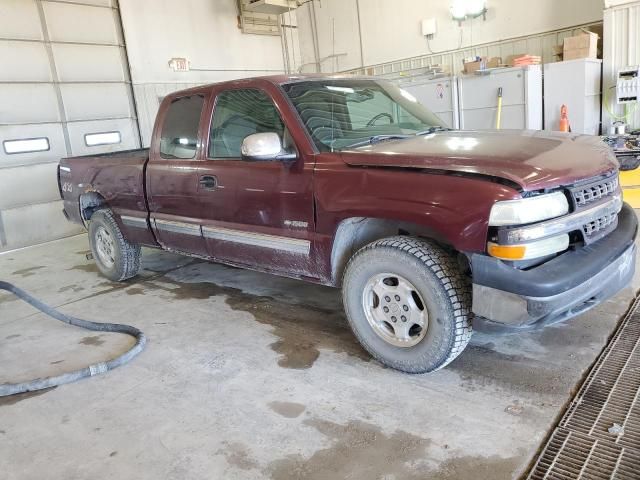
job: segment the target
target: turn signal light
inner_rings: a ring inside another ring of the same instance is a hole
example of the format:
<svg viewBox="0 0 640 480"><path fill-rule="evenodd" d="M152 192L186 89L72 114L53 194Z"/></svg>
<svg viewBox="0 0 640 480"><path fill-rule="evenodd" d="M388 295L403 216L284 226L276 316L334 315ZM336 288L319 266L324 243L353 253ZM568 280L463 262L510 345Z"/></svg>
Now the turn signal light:
<svg viewBox="0 0 640 480"><path fill-rule="evenodd" d="M526 247L523 245L515 245L511 246L505 245L500 245L489 242L488 245L488 252L491 256L502 259L507 260L520 260L524 258L526 253Z"/></svg>
<svg viewBox="0 0 640 480"><path fill-rule="evenodd" d="M569 245L569 234L562 234L552 237L517 245L500 245L492 242L488 242L487 247L487 252L493 257L505 260L525 260L542 257L566 250Z"/></svg>

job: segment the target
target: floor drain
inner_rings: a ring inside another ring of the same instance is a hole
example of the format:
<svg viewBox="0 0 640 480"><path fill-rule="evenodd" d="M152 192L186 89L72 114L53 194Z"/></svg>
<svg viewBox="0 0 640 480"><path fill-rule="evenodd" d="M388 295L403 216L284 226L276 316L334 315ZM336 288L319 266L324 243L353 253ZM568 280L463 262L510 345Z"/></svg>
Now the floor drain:
<svg viewBox="0 0 640 480"><path fill-rule="evenodd" d="M528 478L532 480L571 479L640 479L640 315L639 311L640 299L637 299L619 326L617 331L590 372L585 382L547 443Z"/></svg>

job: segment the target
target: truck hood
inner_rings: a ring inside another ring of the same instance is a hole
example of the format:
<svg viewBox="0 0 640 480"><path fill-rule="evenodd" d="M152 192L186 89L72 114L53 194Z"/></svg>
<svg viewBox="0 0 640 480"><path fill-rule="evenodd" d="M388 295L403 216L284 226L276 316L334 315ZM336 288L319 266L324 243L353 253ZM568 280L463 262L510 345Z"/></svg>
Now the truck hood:
<svg viewBox="0 0 640 480"><path fill-rule="evenodd" d="M503 179L516 184L523 190L537 190L572 184L578 181L613 171L619 166L609 147L597 137L551 132L504 130L500 131L450 131L398 140L386 140L373 145L342 151L342 158L346 164L353 166L388 167L425 169L485 176Z"/></svg>

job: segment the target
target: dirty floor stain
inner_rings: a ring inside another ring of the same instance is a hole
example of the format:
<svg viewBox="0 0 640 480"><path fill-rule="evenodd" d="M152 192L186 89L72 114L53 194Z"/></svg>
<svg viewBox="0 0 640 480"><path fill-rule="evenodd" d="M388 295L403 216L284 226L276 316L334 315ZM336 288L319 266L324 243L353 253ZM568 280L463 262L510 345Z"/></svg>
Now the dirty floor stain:
<svg viewBox="0 0 640 480"><path fill-rule="evenodd" d="M58 387L53 386L45 389L13 395L2 397L0 397L0 407L4 406L13 405L19 402L48 393L48 392L57 388Z"/></svg>
<svg viewBox="0 0 640 480"><path fill-rule="evenodd" d="M5 337L6 340L9 340L21 337L21 335L19 334L13 334Z"/></svg>
<svg viewBox="0 0 640 480"><path fill-rule="evenodd" d="M83 345L94 346L98 346L102 345L106 342L105 341L101 339L101 335L96 335L92 336L87 336L82 338L78 343Z"/></svg>
<svg viewBox="0 0 640 480"><path fill-rule="evenodd" d="M485 457L464 456L446 460L440 464L438 470L429 472L424 478L432 478L440 480L477 479L487 479L496 480L518 478L518 471L522 462L522 458L518 457L508 458L502 458L497 456Z"/></svg>
<svg viewBox="0 0 640 480"><path fill-rule="evenodd" d="M58 293L64 293L68 291L71 291L75 293L79 292L85 289L84 288L84 287L77 285L66 285L68 286L61 287L58 291Z"/></svg>
<svg viewBox="0 0 640 480"><path fill-rule="evenodd" d="M227 463L233 467L243 470L250 470L255 469L259 466L250 456L245 446L239 443L230 443L223 441L224 448L217 451L216 454L225 456Z"/></svg>
<svg viewBox="0 0 640 480"><path fill-rule="evenodd" d="M89 273L99 273L99 270L95 263L89 263L87 264L83 264L77 265L68 269L68 270L72 270L81 271Z"/></svg>
<svg viewBox="0 0 640 480"><path fill-rule="evenodd" d="M145 291L144 288L140 287L133 287L129 288L125 291L127 295L144 295Z"/></svg>
<svg viewBox="0 0 640 480"><path fill-rule="evenodd" d="M0 304L11 302L17 300L17 297L12 294L6 293L0 293Z"/></svg>
<svg viewBox="0 0 640 480"><path fill-rule="evenodd" d="M250 313L256 321L272 327L271 333L280 338L269 346L280 355L278 365L284 368L295 369L306 369L311 368L320 355L320 350L325 349L355 357L365 361L370 361L370 357L357 341L349 328L343 313L315 308L311 306L283 303L272 297L247 294L236 288L221 286L208 282L182 282L165 277L160 281L140 281L139 285L149 291L158 290L167 294L169 299L174 300L198 299L202 300L221 295L226 295L226 302L233 310Z"/></svg>
<svg viewBox="0 0 640 480"><path fill-rule="evenodd" d="M538 394L553 394L566 388L565 381L558 371L553 371L551 367L538 361L534 362L521 355L508 355L492 350L490 346L475 345L471 344L465 349L464 354L455 359L447 368L450 371L456 371L460 376L462 382L461 386L468 391L472 391L489 386L497 387L512 391L532 392ZM495 369L495 364L508 364L508 368Z"/></svg>
<svg viewBox="0 0 640 480"><path fill-rule="evenodd" d="M35 275L38 270L46 268L43 266L34 266L36 267L31 267L18 270L12 272L12 275L16 275L20 276L24 278L29 277Z"/></svg>
<svg viewBox="0 0 640 480"><path fill-rule="evenodd" d="M298 417L303 413L306 408L306 406L302 404L291 402L272 401L267 405L275 412L284 417L289 418L294 418Z"/></svg>
<svg viewBox="0 0 640 480"><path fill-rule="evenodd" d="M424 467L419 464L424 458L426 448L431 441L400 430L388 435L382 432L380 428L374 425L359 421L352 421L344 425L318 419L311 419L303 422L334 441L332 446L317 451L308 459L297 453L272 462L266 470L273 480L313 480L336 479L367 480L392 478L396 480L422 480L429 477Z"/></svg>

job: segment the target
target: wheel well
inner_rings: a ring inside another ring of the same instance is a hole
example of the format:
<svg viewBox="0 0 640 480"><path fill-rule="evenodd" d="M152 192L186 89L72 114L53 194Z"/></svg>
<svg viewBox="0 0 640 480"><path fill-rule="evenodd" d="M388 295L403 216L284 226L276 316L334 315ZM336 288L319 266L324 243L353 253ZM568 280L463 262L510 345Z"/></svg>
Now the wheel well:
<svg viewBox="0 0 640 480"><path fill-rule="evenodd" d="M90 219L94 212L100 208L106 205L106 200L99 193L95 192L88 192L83 194L79 196L80 209L81 215L84 222Z"/></svg>
<svg viewBox="0 0 640 480"><path fill-rule="evenodd" d="M333 244L331 258L332 280L337 287L342 283L342 278L346 265L351 257L361 248L370 243L390 236L401 235L426 238L434 240L446 248L453 250L444 237L434 230L427 227L406 222L385 219L362 217L352 217L342 221L336 231Z"/></svg>

